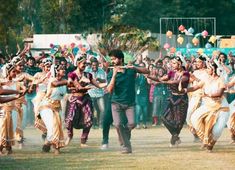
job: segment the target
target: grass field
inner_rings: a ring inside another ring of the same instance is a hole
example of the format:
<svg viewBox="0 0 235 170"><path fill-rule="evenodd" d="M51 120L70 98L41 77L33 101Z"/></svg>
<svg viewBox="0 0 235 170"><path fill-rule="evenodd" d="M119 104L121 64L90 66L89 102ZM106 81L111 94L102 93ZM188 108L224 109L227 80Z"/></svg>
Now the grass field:
<svg viewBox="0 0 235 170"><path fill-rule="evenodd" d="M80 148L80 142L79 138L81 131L75 131L74 139L72 141L70 145L62 149L60 155L56 156L52 153L42 153L41 150L42 143L40 132L32 128L27 128L25 131L26 142L22 150L18 150L17 145L13 148L13 154L9 156L0 156L0 170L6 170L10 169L17 170L41 170L54 169L58 170L63 169L85 169L90 170L113 169L133 169L137 170L142 169L144 170L149 169L174 169L185 170L204 169L209 170L222 169L226 169L230 170L235 169L235 145L229 145L230 135L228 129L225 129L221 137L215 146L213 153L208 153L204 150L200 150L200 143L193 143L193 138L188 129L184 128L180 135L182 142L178 148L169 148L169 140L170 136L167 130L163 127L152 127L148 129L134 129L132 133L132 137L133 153L126 155L120 153L120 148L118 143L115 129L112 129L110 133L110 148L105 151L100 150L101 136L101 129L92 129L89 138L88 143L89 147L85 148Z"/></svg>

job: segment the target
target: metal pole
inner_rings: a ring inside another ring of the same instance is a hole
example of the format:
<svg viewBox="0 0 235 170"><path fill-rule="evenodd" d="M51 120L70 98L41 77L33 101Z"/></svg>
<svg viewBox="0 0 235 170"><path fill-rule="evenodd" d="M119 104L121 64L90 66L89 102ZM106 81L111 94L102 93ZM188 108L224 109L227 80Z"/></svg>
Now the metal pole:
<svg viewBox="0 0 235 170"><path fill-rule="evenodd" d="M162 35L161 24L162 18L160 18L160 39L159 37L160 43L160 50L161 48L161 33Z"/></svg>
<svg viewBox="0 0 235 170"><path fill-rule="evenodd" d="M160 19L185 19L183 20L188 19L215 19L215 17L191 17L187 18L177 17L178 18L172 17L163 17Z"/></svg>
<svg viewBox="0 0 235 170"><path fill-rule="evenodd" d="M214 18L214 35L216 35L216 18Z"/></svg>
<svg viewBox="0 0 235 170"><path fill-rule="evenodd" d="M216 18L214 18L214 34L216 37ZM218 47L218 42L216 40L215 45L215 47L219 48Z"/></svg>

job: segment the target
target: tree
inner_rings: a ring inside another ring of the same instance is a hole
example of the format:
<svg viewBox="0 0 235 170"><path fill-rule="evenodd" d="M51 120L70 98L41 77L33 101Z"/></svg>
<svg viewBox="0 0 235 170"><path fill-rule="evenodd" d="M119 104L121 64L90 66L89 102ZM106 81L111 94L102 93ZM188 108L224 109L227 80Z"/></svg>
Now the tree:
<svg viewBox="0 0 235 170"><path fill-rule="evenodd" d="M153 32L159 32L159 21L160 17L216 17L217 21L217 34L235 34L235 24L231 16L235 16L235 2L232 0L221 1L219 0L201 0L195 1L191 0L187 1L175 0L161 0L157 1L149 0L125 0L126 8L126 14L122 18L121 24L122 23L126 25L131 25L145 30L149 30Z"/></svg>
<svg viewBox="0 0 235 170"><path fill-rule="evenodd" d="M72 15L68 18L68 22L70 23L71 28L71 32L101 32L103 27L104 23L109 21L110 13L110 4L111 4L110 0L77 0L77 5L78 3L80 7L79 12Z"/></svg>
<svg viewBox="0 0 235 170"><path fill-rule="evenodd" d="M41 33L42 31L40 20L40 15L37 14L40 14L40 4L41 0L36 0L38 1L32 0L21 0L19 4L19 11L20 9L21 16L23 20L23 25L26 25L27 25L28 29L30 25L31 28L30 29L31 32L36 33ZM23 28L25 26L21 27Z"/></svg>
<svg viewBox="0 0 235 170"><path fill-rule="evenodd" d="M15 45L11 44L14 40L15 42L15 37L12 35L18 35L20 32L21 25L22 21L20 15L19 17L18 5L18 1L13 0L9 0L7 1L3 1L0 6L0 12L1 10L0 17L0 22L1 20L0 29L0 45L1 49L6 49L5 48L6 44L7 45L14 50ZM5 50L3 50L4 53Z"/></svg>
<svg viewBox="0 0 235 170"><path fill-rule="evenodd" d="M112 0L36 0L10 0L6 1L2 1L0 8L0 46L2 49L6 45L13 47L12 51L17 41L21 41L26 36L30 36L35 33L52 33L56 34L61 33L82 33L101 32L106 30L105 25L110 25L114 27L119 26L128 26L142 30L154 32L159 32L159 21L160 17L216 17L217 21L217 34L226 35L235 34L235 23L233 17L235 14L235 0L229 0L224 1L218 0L200 0L196 1L190 0L187 1L175 0Z"/></svg>
<svg viewBox="0 0 235 170"><path fill-rule="evenodd" d="M162 11L163 10L162 5L163 7L163 1L161 0L157 1L147 0L138 0L134 1L130 0L127 0L125 1L126 5L126 12L124 16L123 15L121 24L122 23L126 25L129 25L137 27L141 29L153 31L151 32L158 32L159 30L159 19L162 14L161 10Z"/></svg>
<svg viewBox="0 0 235 170"><path fill-rule="evenodd" d="M109 1L105 0L61 0L55 1L50 0L46 1L41 1L41 6L40 15L43 31L43 33L75 33L80 32L78 33L85 32L99 32L102 30L103 24L107 17L105 16L110 16L108 12L108 5Z"/></svg>
<svg viewBox="0 0 235 170"><path fill-rule="evenodd" d="M60 27L61 17L64 17L62 11L61 12L59 1L49 0L47 1L41 1L41 6L39 16L40 14L40 18L42 29L42 33L62 33L62 31L60 31Z"/></svg>
<svg viewBox="0 0 235 170"><path fill-rule="evenodd" d="M129 53L133 56L140 54L144 51L148 49L151 50L158 50L159 46L159 43L157 39L153 38L149 32L141 30L135 27L120 25L115 24L117 25L111 26L113 25L107 25L102 35L102 39L99 43L99 50L100 50L102 54L104 54L113 49L117 49L117 48Z"/></svg>

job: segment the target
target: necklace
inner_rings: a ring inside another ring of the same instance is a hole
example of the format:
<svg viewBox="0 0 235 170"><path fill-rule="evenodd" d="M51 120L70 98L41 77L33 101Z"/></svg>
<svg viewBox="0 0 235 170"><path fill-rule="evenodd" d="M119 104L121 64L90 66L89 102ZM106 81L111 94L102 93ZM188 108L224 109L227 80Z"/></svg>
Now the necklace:
<svg viewBox="0 0 235 170"><path fill-rule="evenodd" d="M77 74L78 80L82 78L84 76L84 72L81 73L80 71L76 70L75 72L76 76Z"/></svg>

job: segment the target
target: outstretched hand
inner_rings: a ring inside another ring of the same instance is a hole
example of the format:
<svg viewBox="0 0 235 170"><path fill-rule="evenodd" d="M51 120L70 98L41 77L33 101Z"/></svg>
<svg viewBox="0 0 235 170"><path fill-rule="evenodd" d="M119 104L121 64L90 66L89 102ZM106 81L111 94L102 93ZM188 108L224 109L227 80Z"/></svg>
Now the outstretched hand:
<svg viewBox="0 0 235 170"><path fill-rule="evenodd" d="M23 96L28 92L28 88L24 88L26 89L21 90L19 94L16 96L19 98Z"/></svg>

